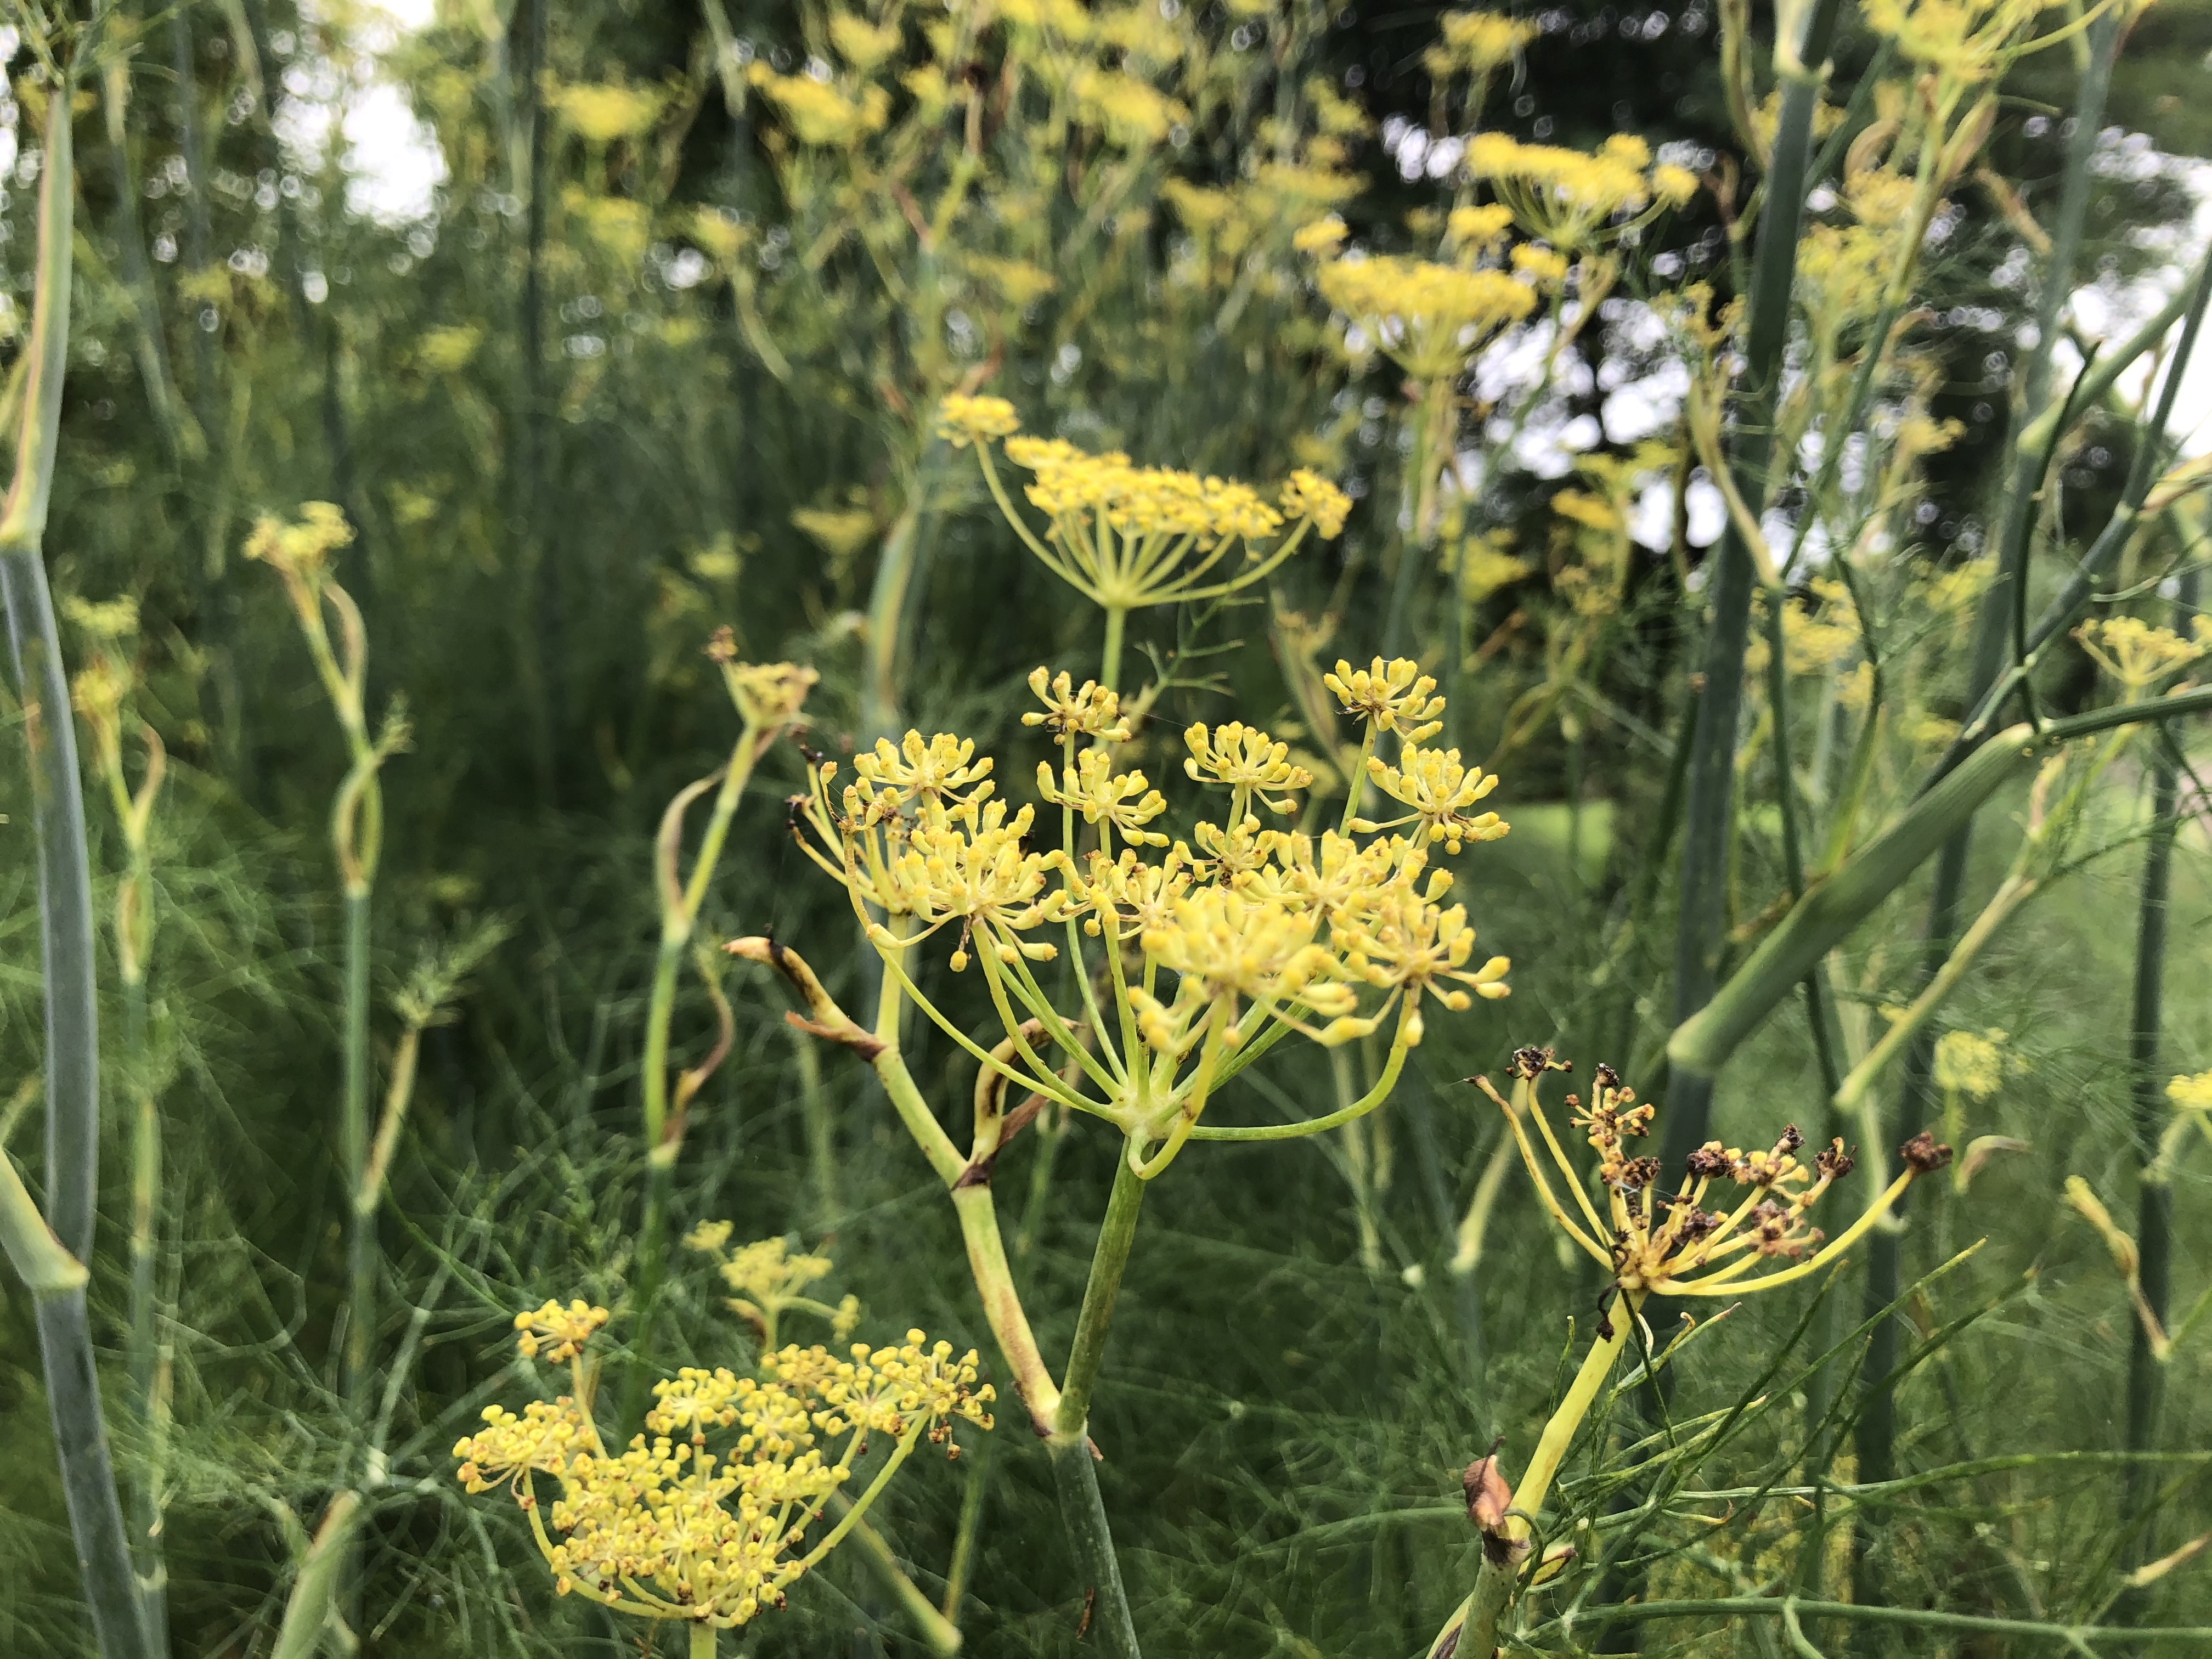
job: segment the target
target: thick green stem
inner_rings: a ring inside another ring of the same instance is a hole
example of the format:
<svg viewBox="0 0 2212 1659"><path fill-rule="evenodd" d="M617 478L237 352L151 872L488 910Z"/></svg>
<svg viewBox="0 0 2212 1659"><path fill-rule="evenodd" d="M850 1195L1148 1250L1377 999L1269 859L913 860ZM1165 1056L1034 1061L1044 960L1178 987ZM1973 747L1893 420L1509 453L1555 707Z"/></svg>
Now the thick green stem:
<svg viewBox="0 0 2212 1659"><path fill-rule="evenodd" d="M367 1170L370 1135L368 1095L371 889L363 885L348 888L343 902L343 1039L340 1139L349 1218L347 1325L341 1364L341 1392L349 1412L357 1421L365 1410L375 1311L378 1261L376 1212L351 1201L362 1191Z"/></svg>
<svg viewBox="0 0 2212 1659"><path fill-rule="evenodd" d="M695 1622L690 1626L686 1659L715 1659L719 1632L714 1625L703 1622Z"/></svg>
<svg viewBox="0 0 2212 1659"><path fill-rule="evenodd" d="M28 742L39 878L41 957L45 989L46 1166L46 1217L55 1244L81 1264L93 1258L99 1133L98 1039L89 857L70 695L42 553L56 451L68 343L75 185L70 122L72 84L48 88L33 313L25 349L28 362L14 476L0 514L0 602L4 602L16 697ZM106 1436L82 1285L38 1295L37 1323L58 1462L91 1622L103 1659L137 1659L146 1651L137 1590Z"/></svg>
<svg viewBox="0 0 2212 1659"><path fill-rule="evenodd" d="M1084 1601L1089 1639L1110 1659L1140 1659L1140 1652L1113 1540L1098 1486L1092 1454L1085 1437L1079 1433L1069 1439L1048 1441L1047 1449L1063 1520L1067 1528L1085 1587Z"/></svg>
<svg viewBox="0 0 2212 1659"><path fill-rule="evenodd" d="M1133 1239L1146 1183L1125 1156L1117 1160L1115 1177L1096 1246L1058 1404L1054 1439L1083 1439L1086 1430L1089 1405L1103 1354L1108 1329Z"/></svg>
<svg viewBox="0 0 2212 1659"><path fill-rule="evenodd" d="M1711 568L1712 613L1687 773L1674 976L1674 1021L1679 1025L1698 1013L1714 995L1725 932L1729 848L1733 840L1735 758L1752 592L1758 579L1749 546L1732 519ZM1839 0L1816 0L1802 42L1788 42L1795 71L1784 76L1757 240L1746 323L1744 385L1729 464L1744 498L1757 513L1768 498L1774 424L1811 151L1811 128ZM1707 1136L1713 1073L1693 1069L1686 1075L1669 1074L1663 1158L1673 1168Z"/></svg>
<svg viewBox="0 0 2212 1659"><path fill-rule="evenodd" d="M1109 690L1118 690L1121 663L1123 650L1127 614L1126 607L1109 606L1105 610L1105 628L1101 662L1100 684Z"/></svg>

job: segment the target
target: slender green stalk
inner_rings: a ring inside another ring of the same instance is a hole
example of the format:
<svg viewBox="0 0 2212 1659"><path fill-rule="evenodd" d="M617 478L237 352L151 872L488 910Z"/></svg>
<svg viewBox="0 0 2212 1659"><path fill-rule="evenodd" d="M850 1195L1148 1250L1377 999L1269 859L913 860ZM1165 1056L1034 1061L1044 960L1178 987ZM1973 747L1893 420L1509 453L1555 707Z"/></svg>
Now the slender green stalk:
<svg viewBox="0 0 2212 1659"><path fill-rule="evenodd" d="M1729 848L1733 840L1735 758L1752 593L1757 579L1750 549L1732 518L1712 568L1711 617L1687 771L1674 975L1674 1018L1678 1026L1702 1010L1715 994L1725 929ZM1744 381L1729 463L1744 498L1757 511L1767 497L1774 423L1804 200L1809 184L1811 130L1839 0L1818 0L1808 10L1802 41L1778 42L1777 60L1783 78L1777 128L1757 235L1747 317ZM1707 1137L1713 1073L1693 1069L1668 1074L1663 1160L1672 1168Z"/></svg>
<svg viewBox="0 0 2212 1659"><path fill-rule="evenodd" d="M159 1290L156 1282L158 1231L162 1181L161 1127L152 1079L146 983L142 972L125 975L125 1043L132 1104L131 1264L127 1371L131 1414L141 1447L131 1480L131 1545L149 1648L159 1655L168 1651L165 1558L161 1540L165 1430L160 1375Z"/></svg>
<svg viewBox="0 0 2212 1659"><path fill-rule="evenodd" d="M313 1659L323 1650L325 1631L338 1611L338 1600L349 1575L356 1536L366 1516L361 1494L349 1489L334 1493L296 1571L270 1659Z"/></svg>
<svg viewBox="0 0 2212 1659"><path fill-rule="evenodd" d="M2151 808L2154 829L2146 849L2141 890L2130 1036L2131 1114L2138 1182L2137 1241L2139 1286L2144 1306L2162 1328L2168 1328L2172 1244L2172 1194L2167 1182L2142 1179L2157 1158L2172 1112L2164 1093L2160 1062L2172 856L2178 825L2174 819L2179 780L2172 747L2165 744L2152 768ZM2132 1327L2124 1433L2126 1450L2148 1453L2157 1442L2164 1368L2140 1319ZM2130 1468L2124 1518L2138 1525L2133 1552L2138 1565L2155 1559L2157 1531L2149 1468L2139 1465ZM2186 628L2195 613L2198 576L2193 568L2183 578L2173 611L2178 627Z"/></svg>
<svg viewBox="0 0 2212 1659"><path fill-rule="evenodd" d="M689 1628L687 1659L715 1659L719 1632L714 1625L703 1622L693 1622Z"/></svg>
<svg viewBox="0 0 2212 1659"><path fill-rule="evenodd" d="M1592 1345L1567 1392L1548 1421L1522 1480L1511 1492L1511 1510L1503 1536L1487 1539L1476 1584L1425 1651L1427 1659L1484 1659L1498 1646L1499 1621L1510 1601L1533 1526L1574 1437L1628 1340L1643 1299L1640 1295L1625 1298L1625 1305L1616 1307L1610 1325Z"/></svg>
<svg viewBox="0 0 2212 1659"><path fill-rule="evenodd" d="M1780 1619L1792 1607L1800 1619L1826 1619L1902 1627L1909 1632L1942 1631L1987 1634L2066 1645L2077 1654L2094 1644L2134 1645L2203 1644L2212 1642L2212 1626L2165 1627L2078 1625L1937 1611L1921 1608L1759 1595L1704 1599L1658 1600L1607 1607L1602 1612L1607 1620L1637 1622L1676 1619ZM1557 1626L1538 1626L1531 1638L1557 1632ZM1591 1609L1579 1609L1578 1620L1588 1621L1594 1616Z"/></svg>
<svg viewBox="0 0 2212 1659"><path fill-rule="evenodd" d="M802 1108L817 1231L833 1231L842 1213L834 1119L821 1074L819 1058L811 1038L802 1033L793 1032Z"/></svg>
<svg viewBox="0 0 2212 1659"><path fill-rule="evenodd" d="M975 1568L997 1438L988 1436L971 1457L952 1548L946 1570L945 1591L941 1608L944 1617L956 1627Z"/></svg>
<svg viewBox="0 0 2212 1659"><path fill-rule="evenodd" d="M940 1659L951 1659L962 1647L962 1634L951 1620L930 1602L900 1562L881 1534L864 1520L854 1523L852 1536L860 1555L915 1626L931 1652ZM833 1506L842 1512L851 1505L839 1494L833 1494Z"/></svg>
<svg viewBox="0 0 2212 1659"><path fill-rule="evenodd" d="M908 501L885 538L878 558L866 619L867 667L862 697L863 744L871 745L879 738L898 739L900 722L898 665L902 619L915 568L922 492L918 478L910 486Z"/></svg>
<svg viewBox="0 0 2212 1659"><path fill-rule="evenodd" d="M672 1097L668 1068L678 973L688 953L734 815L757 762L783 728L780 720L765 727L747 718L723 769L679 791L663 815L655 844L654 877L662 921L641 1062L641 1099L648 1178L633 1285L634 1350L621 1398L621 1419L633 1429L642 1418L653 1369L652 1352L657 1336L658 1299L665 1270L667 1217L690 1099L720 1057L720 1050L678 1081ZM684 817L688 806L718 783L714 801L688 878L678 876Z"/></svg>
<svg viewBox="0 0 2212 1659"><path fill-rule="evenodd" d="M48 90L33 316L25 349L28 367L14 476L0 513L0 598L4 603L17 699L31 751L45 997L46 1164L46 1216L56 1249L81 1265L93 1256L99 1131L98 1038L89 860L70 700L42 554L67 358L75 185L70 117L72 87L67 78ZM137 1589L106 1437L82 1282L74 1286L33 1285L41 1356L65 1499L94 1634L104 1659L136 1659L146 1650Z"/></svg>
<svg viewBox="0 0 2212 1659"><path fill-rule="evenodd" d="M345 1189L349 1200L362 1190L368 1167L370 1139L369 1057L371 907L373 887L365 882L347 884L343 912L343 1033L340 1136ZM341 1362L341 1394L350 1416L358 1422L366 1408L374 1329L376 1323L377 1230L375 1212L349 1202L347 1327Z"/></svg>

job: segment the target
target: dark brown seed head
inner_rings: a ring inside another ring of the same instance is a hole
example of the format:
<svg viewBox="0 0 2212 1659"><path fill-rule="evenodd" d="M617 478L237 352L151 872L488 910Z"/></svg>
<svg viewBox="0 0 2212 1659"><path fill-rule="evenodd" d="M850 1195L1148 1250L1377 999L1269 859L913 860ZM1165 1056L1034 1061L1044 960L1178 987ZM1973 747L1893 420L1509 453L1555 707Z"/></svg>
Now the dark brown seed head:
<svg viewBox="0 0 2212 1659"><path fill-rule="evenodd" d="M1804 1145L1803 1134L1793 1122L1786 1126L1776 1145L1775 1150L1778 1156L1787 1153L1794 1153Z"/></svg>
<svg viewBox="0 0 2212 1659"><path fill-rule="evenodd" d="M1607 1089L1618 1089L1620 1085L1620 1074L1608 1064L1601 1061L1595 1066L1594 1076L1599 1087Z"/></svg>
<svg viewBox="0 0 2212 1659"><path fill-rule="evenodd" d="M1948 1145L1937 1142L1931 1133L1923 1130L1899 1147L1899 1158L1917 1173L1924 1175L1943 1169L1952 1161L1953 1149Z"/></svg>
<svg viewBox="0 0 2212 1659"><path fill-rule="evenodd" d="M1709 1141L1689 1155L1686 1164L1688 1172L1693 1178L1703 1179L1718 1178L1728 1175L1733 1167L1733 1162L1718 1141Z"/></svg>
<svg viewBox="0 0 2212 1659"><path fill-rule="evenodd" d="M1532 1046L1517 1048L1511 1056L1510 1069L1515 1077L1531 1080L1541 1075L1551 1065L1553 1051Z"/></svg>
<svg viewBox="0 0 2212 1659"><path fill-rule="evenodd" d="M1636 1190L1649 1188L1659 1179L1662 1165L1656 1157L1643 1157L1627 1160L1623 1164L1617 1185L1626 1189Z"/></svg>
<svg viewBox="0 0 2212 1659"><path fill-rule="evenodd" d="M1846 1149L1840 1137L1832 1140L1830 1146L1816 1156L1815 1164L1820 1172L1832 1180L1839 1180L1850 1174L1855 1167L1855 1159Z"/></svg>

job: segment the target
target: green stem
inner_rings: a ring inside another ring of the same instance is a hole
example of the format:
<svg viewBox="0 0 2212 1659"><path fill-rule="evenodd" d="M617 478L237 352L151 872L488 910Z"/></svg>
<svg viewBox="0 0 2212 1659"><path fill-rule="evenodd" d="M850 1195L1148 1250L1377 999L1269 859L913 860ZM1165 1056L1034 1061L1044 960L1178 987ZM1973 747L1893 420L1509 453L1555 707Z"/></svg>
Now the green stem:
<svg viewBox="0 0 2212 1659"><path fill-rule="evenodd" d="M354 1538L366 1516L359 1493L343 1489L334 1495L299 1565L271 1654L271 1659L313 1659L323 1650L325 1630L337 1609L338 1597L348 1573Z"/></svg>
<svg viewBox="0 0 2212 1659"><path fill-rule="evenodd" d="M690 1626L687 1650L688 1659L715 1659L719 1632L713 1624L696 1620Z"/></svg>
<svg viewBox="0 0 2212 1659"><path fill-rule="evenodd" d="M1733 839L1735 759L1752 592L1757 580L1750 550L1732 518L1712 568L1712 614L1687 772L1674 975L1674 1018L1678 1026L1705 1007L1716 991L1725 929L1729 848ZM1729 462L1740 489L1755 514L1767 501L1774 421L1790 309L1795 264L1809 173L1811 128L1839 0L1816 0L1801 46L1792 41L1797 68L1784 77L1755 250L1746 326L1744 385ZM1693 1072L1668 1078L1663 1159L1671 1169L1706 1139L1712 1090L1711 1073Z"/></svg>
<svg viewBox="0 0 2212 1659"><path fill-rule="evenodd" d="M1463 1653L1467 1659L1486 1659L1498 1645L1498 1625L1510 1601L1519 1572L1518 1553L1527 1547L1548 1491L1578 1430L1626 1342L1644 1298L1638 1295L1624 1297L1613 1310L1610 1324L1591 1346L1567 1393L1546 1425L1534 1455L1511 1496L1511 1513L1504 1524L1512 1548L1486 1549L1476 1584L1425 1650L1426 1659L1449 1659Z"/></svg>
<svg viewBox="0 0 2212 1659"><path fill-rule="evenodd" d="M1133 1239L1146 1182L1134 1171L1128 1156L1117 1158L1115 1177L1097 1239L1058 1404L1054 1439L1083 1439L1086 1431L1089 1406L1103 1353L1108 1328Z"/></svg>
<svg viewBox="0 0 2212 1659"><path fill-rule="evenodd" d="M1107 1332L1133 1239L1146 1182L1135 1172L1127 1150L1115 1162L1115 1177L1097 1240L1048 1448L1063 1520L1085 1582L1092 1626L1102 1633L1106 1651L1120 1659L1135 1659L1139 1648L1110 1529L1099 1492L1087 1431L1089 1407L1103 1358Z"/></svg>
<svg viewBox="0 0 2212 1659"><path fill-rule="evenodd" d="M147 994L143 976L133 975L124 981L126 1060L133 1108L130 1296L127 1370L130 1413L138 1445L138 1460L131 1472L130 1540L149 1644L157 1655L168 1651L165 1563L161 1537L163 1426L159 1397L156 1255L161 1177L161 1126L152 1083ZM151 902L147 887L140 886L141 902Z"/></svg>
<svg viewBox="0 0 2212 1659"><path fill-rule="evenodd" d="M887 534L879 556L866 620L867 676L862 695L863 744L871 744L883 737L896 740L901 717L898 704L898 652L903 612L913 577L921 507L921 489L918 479L911 487L908 501Z"/></svg>
<svg viewBox="0 0 2212 1659"><path fill-rule="evenodd" d="M1118 690L1127 615L1126 607L1109 606L1105 608L1105 628L1099 684L1109 690Z"/></svg>
<svg viewBox="0 0 2212 1659"><path fill-rule="evenodd" d="M841 1214L835 1126L822 1078L818 1055L811 1036L793 1030L799 1072L802 1108L817 1230L824 1233L833 1231Z"/></svg>
<svg viewBox="0 0 2212 1659"><path fill-rule="evenodd" d="M371 890L366 884L348 889L343 900L343 1036L340 1138L349 1212L347 1327L341 1362L341 1392L349 1414L357 1420L365 1407L375 1310L377 1264L376 1212L350 1201L362 1192L367 1169L370 1133L368 1095Z"/></svg>
<svg viewBox="0 0 2212 1659"><path fill-rule="evenodd" d="M1087 1439L1079 1434L1070 1439L1048 1441L1046 1448L1063 1517L1085 1584L1085 1602L1091 1637L1110 1659L1142 1659Z"/></svg>
<svg viewBox="0 0 2212 1659"><path fill-rule="evenodd" d="M851 1536L860 1554L913 1624L931 1652L940 1659L951 1659L962 1647L962 1634L954 1623L927 1600L879 1532L863 1521L855 1522ZM841 1494L832 1494L833 1507L842 1510L849 1505Z"/></svg>
<svg viewBox="0 0 2212 1659"><path fill-rule="evenodd" d="M985 1437L981 1446L971 1455L954 1542L947 1566L941 1613L956 1627L974 1571L997 1439L994 1435Z"/></svg>
<svg viewBox="0 0 2212 1659"><path fill-rule="evenodd" d="M2138 1186L2136 1234L2139 1285L2144 1305L2163 1329L2168 1328L2172 1244L2172 1193L2167 1182L2142 1180L2142 1173L2158 1160L2171 1112L2160 1073L2164 983L2179 775L2171 744L2164 745L2153 768L2151 810L2155 830L2147 847L2142 881L2130 1039L2131 1108ZM2125 1447L2131 1452L2148 1452L2157 1441L2164 1367L2153 1352L2142 1320L2133 1322L2126 1403ZM2155 1558L2157 1530L2149 1470L2136 1465L2129 1473L2123 1516L2141 1525L2133 1547L2137 1565ZM2196 611L2197 574L2193 569L2183 577L2173 610L2176 625L2185 628Z"/></svg>
<svg viewBox="0 0 2212 1659"><path fill-rule="evenodd" d="M15 471L0 513L0 602L4 604L16 696L28 743L39 878L41 961L45 985L46 1214L53 1244L82 1265L93 1258L99 1133L98 1039L89 857L71 705L42 554L67 358L75 185L70 122L73 76L49 90L39 219L38 265ZM36 1296L40 1348L62 1482L92 1625L102 1659L136 1659L146 1650L137 1592L104 1426L82 1285Z"/></svg>

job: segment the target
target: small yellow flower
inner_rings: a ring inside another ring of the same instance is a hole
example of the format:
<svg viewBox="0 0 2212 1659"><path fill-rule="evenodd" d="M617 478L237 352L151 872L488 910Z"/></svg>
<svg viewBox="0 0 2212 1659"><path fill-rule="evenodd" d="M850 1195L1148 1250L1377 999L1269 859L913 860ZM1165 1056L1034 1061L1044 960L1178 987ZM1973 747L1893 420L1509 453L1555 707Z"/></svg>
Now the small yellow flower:
<svg viewBox="0 0 2212 1659"><path fill-rule="evenodd" d="M1166 847L1169 836L1143 827L1165 811L1165 799L1140 771L1115 774L1109 753L1096 748L1080 751L1055 782L1053 767L1041 762L1037 774L1038 793L1042 800L1073 810L1089 824L1107 826L1130 844Z"/></svg>
<svg viewBox="0 0 2212 1659"><path fill-rule="evenodd" d="M1019 429L1019 420L1012 403L1001 398L957 395L945 397L939 404L937 433L956 449L1008 436Z"/></svg>
<svg viewBox="0 0 2212 1659"><path fill-rule="evenodd" d="M1323 298L1363 330L1377 346L1419 379L1434 379L1456 373L1474 352L1500 330L1528 316L1538 301L1533 287L1498 270L1476 270L1390 256L1336 259L1322 266L1316 277Z"/></svg>
<svg viewBox="0 0 2212 1659"><path fill-rule="evenodd" d="M1413 810L1406 815L1385 821L1355 820L1352 828L1365 832L1415 823L1431 842L1443 842L1449 853L1457 854L1465 841L1496 841L1507 834L1510 827L1494 811L1472 814L1468 811L1496 787L1498 776L1462 763L1459 750L1409 748L1396 768L1387 764L1378 756L1369 759L1369 776L1386 794Z"/></svg>
<svg viewBox="0 0 2212 1659"><path fill-rule="evenodd" d="M1347 660L1340 659L1334 672L1323 675L1323 683L1346 711L1361 718L1379 732L1395 732L1406 744L1419 744L1439 730L1446 700L1434 694L1437 682L1431 677L1419 674L1418 664L1409 658L1384 661L1379 655L1367 669L1354 670Z"/></svg>
<svg viewBox="0 0 2212 1659"><path fill-rule="evenodd" d="M330 555L351 544L355 534L338 506L325 501L303 502L300 518L290 525L267 515L258 520L243 550L247 558L269 563L288 576L296 576L313 586L326 573Z"/></svg>
<svg viewBox="0 0 2212 1659"><path fill-rule="evenodd" d="M535 1358L542 1350L548 1359L558 1364L576 1358L591 1336L608 1322L609 1311L576 1299L566 1307L550 1299L536 1310L515 1315L513 1327L522 1334L517 1340L517 1350L526 1358Z"/></svg>
<svg viewBox="0 0 2212 1659"><path fill-rule="evenodd" d="M1351 508L1351 498L1334 483L1308 469L1295 470L1279 494L1279 504L1286 520L1310 522L1322 538L1333 539L1340 534Z"/></svg>
<svg viewBox="0 0 2212 1659"><path fill-rule="evenodd" d="M1309 788L1314 781L1310 771L1288 760L1289 746L1258 729L1233 721L1215 729L1196 722L1183 733L1190 755L1184 763L1185 771L1194 781L1211 781L1249 795L1278 814L1287 814L1296 805L1287 792Z"/></svg>
<svg viewBox="0 0 2212 1659"><path fill-rule="evenodd" d="M1033 670L1027 682L1033 694L1046 705L1044 711L1026 711L1022 717L1024 726L1046 727L1058 742L1071 742L1078 737L1089 736L1108 743L1126 742L1132 730L1122 715L1118 694L1088 679L1078 691L1073 686L1071 675L1064 671L1048 681L1044 666Z"/></svg>

